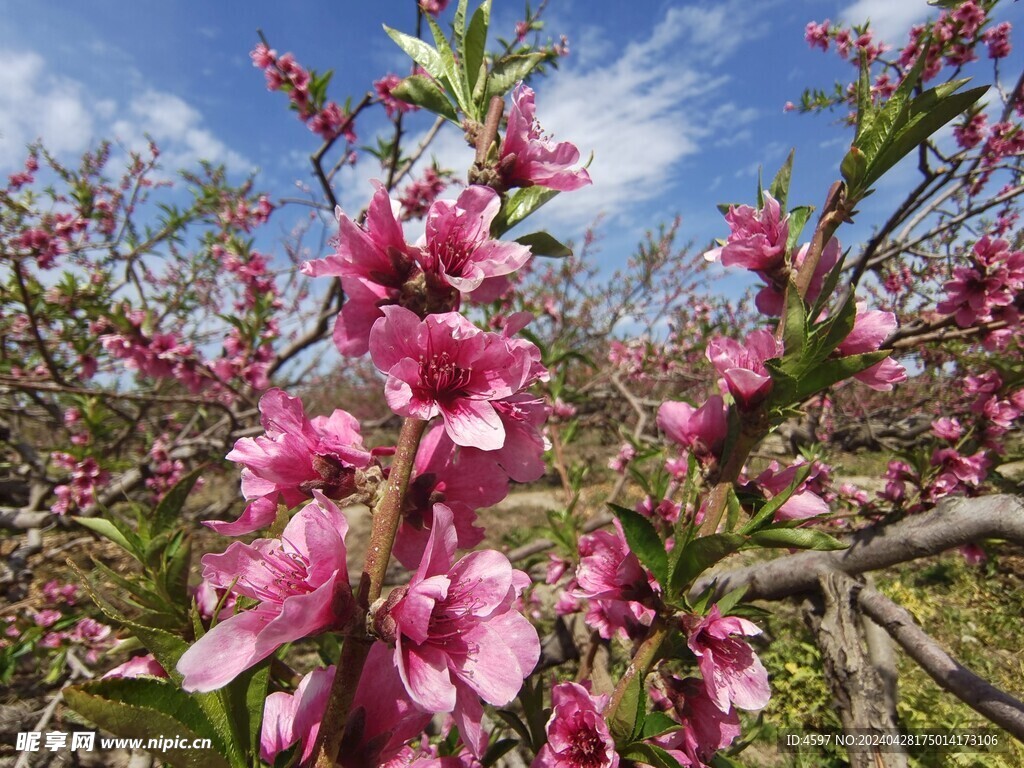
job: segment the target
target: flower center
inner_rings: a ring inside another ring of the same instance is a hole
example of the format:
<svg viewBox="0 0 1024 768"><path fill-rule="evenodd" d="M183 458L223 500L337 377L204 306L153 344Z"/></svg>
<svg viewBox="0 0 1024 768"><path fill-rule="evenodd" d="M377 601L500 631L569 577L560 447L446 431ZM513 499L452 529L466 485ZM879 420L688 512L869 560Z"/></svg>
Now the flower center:
<svg viewBox="0 0 1024 768"><path fill-rule="evenodd" d="M279 604L286 598L294 595L311 593L315 587L308 583L309 563L305 557L296 552L286 552L282 548L264 554L260 563L267 573L267 578L256 581L248 579L238 581L249 587L257 598L266 603Z"/></svg>
<svg viewBox="0 0 1024 768"><path fill-rule="evenodd" d="M591 728L584 728L574 733L572 745L566 751L573 768L599 768L605 764L605 745L599 734Z"/></svg>
<svg viewBox="0 0 1024 768"><path fill-rule="evenodd" d="M431 390L438 394L445 393L454 393L463 389L470 381L472 374L472 368L464 368L457 364L450 354L446 350L426 357L421 357L419 363L419 372L421 378Z"/></svg>
<svg viewBox="0 0 1024 768"><path fill-rule="evenodd" d="M477 244L469 240L460 222L453 223L443 240L435 240L431 242L429 247L430 253L436 263L443 265L445 274L456 277L462 276L465 265L469 262L476 249Z"/></svg>

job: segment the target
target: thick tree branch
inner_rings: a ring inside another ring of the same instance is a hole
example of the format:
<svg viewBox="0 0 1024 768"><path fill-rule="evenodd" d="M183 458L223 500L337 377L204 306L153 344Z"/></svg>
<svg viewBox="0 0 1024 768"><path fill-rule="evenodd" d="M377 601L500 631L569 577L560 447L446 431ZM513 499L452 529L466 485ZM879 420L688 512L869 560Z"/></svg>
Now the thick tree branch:
<svg viewBox="0 0 1024 768"><path fill-rule="evenodd" d="M973 709L1024 742L1024 703L995 687L956 661L917 625L909 612L882 594L870 588L863 588L848 577L837 574L834 578L848 584L855 592L857 603L864 612L887 631L892 637L922 669L943 688L954 695Z"/></svg>
<svg viewBox="0 0 1024 768"><path fill-rule="evenodd" d="M872 527L857 532L847 539L851 545L848 549L835 552L805 552L738 569L705 575L694 586L692 592L695 596L713 584L720 596L740 586L747 586L746 599L776 600L816 590L820 574L833 570L854 575L933 555L964 544L987 538L999 538L1024 544L1024 503L1019 497L1008 495L992 495L979 498L958 498L944 500L935 510L883 527Z"/></svg>

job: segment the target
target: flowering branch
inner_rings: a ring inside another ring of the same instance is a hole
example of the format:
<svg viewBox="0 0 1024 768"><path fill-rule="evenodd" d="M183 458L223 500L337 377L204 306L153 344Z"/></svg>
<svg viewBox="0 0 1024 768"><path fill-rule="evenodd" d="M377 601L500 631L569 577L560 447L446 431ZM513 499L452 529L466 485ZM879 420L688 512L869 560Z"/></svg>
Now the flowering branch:
<svg viewBox="0 0 1024 768"><path fill-rule="evenodd" d="M837 574L835 578L848 585L861 609L888 632L892 637L921 667L935 682L992 722L1005 729L1017 738L1024 740L1024 703L997 688L959 663L917 625L910 613L879 592L855 582L848 576Z"/></svg>
<svg viewBox="0 0 1024 768"><path fill-rule="evenodd" d="M427 423L421 419L407 418L403 421L384 494L374 510L372 528L363 571L356 593L357 609L352 631L346 636L339 665L340 670L334 679L315 752L317 768L332 768L335 764L344 734L345 723L367 658L372 640L366 629L366 619L370 606L380 597L402 511L402 504L409 482L418 447Z"/></svg>

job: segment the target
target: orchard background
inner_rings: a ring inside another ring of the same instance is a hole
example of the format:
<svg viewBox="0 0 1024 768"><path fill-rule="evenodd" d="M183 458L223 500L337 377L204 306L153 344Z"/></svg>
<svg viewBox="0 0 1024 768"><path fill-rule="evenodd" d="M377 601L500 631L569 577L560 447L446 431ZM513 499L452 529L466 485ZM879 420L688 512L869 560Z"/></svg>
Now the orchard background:
<svg viewBox="0 0 1024 768"><path fill-rule="evenodd" d="M0 245L4 254L0 293L0 762L6 765L454 766L1017 765L1024 761L1020 646L1024 377L1019 340L1024 269L1019 216L1024 88L1015 3L667 4L625 14L617 4L410 1L349 8L251 5L241 10L105 5L67 10L16 3L0 24L7 65L0 77ZM1000 748L971 752L903 747L849 752L832 742L780 750L787 734L996 735ZM95 729L118 737L209 737L208 750L74 750L45 735Z"/></svg>

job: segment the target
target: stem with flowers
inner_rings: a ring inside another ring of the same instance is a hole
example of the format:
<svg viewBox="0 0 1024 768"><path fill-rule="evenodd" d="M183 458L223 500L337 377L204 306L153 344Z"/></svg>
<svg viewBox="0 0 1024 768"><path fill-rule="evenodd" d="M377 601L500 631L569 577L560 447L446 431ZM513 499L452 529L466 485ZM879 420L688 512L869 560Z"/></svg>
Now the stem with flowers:
<svg viewBox="0 0 1024 768"><path fill-rule="evenodd" d="M373 603L380 597L394 542L402 514L402 508L420 441L427 425L426 421L415 418L405 418L402 423L395 454L380 502L374 509L369 543L364 567L356 593L357 608L350 631L346 633L340 664L341 674L336 675L329 695L318 742L314 750L316 768L330 768L336 764L346 722L372 641L367 629L366 618Z"/></svg>
<svg viewBox="0 0 1024 768"><path fill-rule="evenodd" d="M1016 361L967 376L960 418L936 419L925 447L889 464L884 509L861 493L835 494L817 447L784 467L761 450L767 435L814 411L811 441L840 385L890 392L908 373L890 354L917 339L978 343L1005 351L1021 322L1024 257L995 231L978 239L930 316L897 333L895 313L857 301L856 292L879 303L879 290L847 278L837 232L883 175L913 151L926 167L932 133L962 114L959 142L974 141L978 90L953 80L926 91L929 68L949 40L967 37L1005 52L1005 30L983 31L984 8L969 0L938 21L940 45L921 32L897 82L871 85L868 69L881 53L860 33L855 136L807 243L800 241L814 210L788 201L793 155L753 204L727 207L728 236L702 260L745 269L761 281L754 319L728 308L720 314L682 280L660 290L658 275L687 263L671 246L678 223L647 237L627 277L603 292L575 253L546 232L508 235L556 195L592 183L575 146L544 135L530 80L566 48L526 41L541 25L531 12L494 54L486 51L491 4L456 3L450 32L438 23L444 0L425 0L417 8L416 35L385 31L413 60L409 77L385 76L352 109L326 97L329 80L259 42L252 61L323 143L312 163L338 227L331 254L303 263L294 277L330 278L312 329L275 356L269 350L281 294L241 234L270 214L270 201L218 185L217 202L187 215L218 219L207 250L240 282L239 320L221 358L198 354L179 327L163 333L146 297L83 334L75 302L92 296L77 281L52 289L36 273L84 247L88 225L59 213L16 235L10 294L24 305L11 330L34 369L0 371L0 381L20 396L81 398L61 414L76 450L51 452L49 462L72 477L53 491L63 512L99 509L114 485L84 446L99 435L107 413L121 420L104 445L126 446L146 408L216 397L223 419L211 426L202 407L178 425L179 443L153 446L153 472L136 480L160 491L159 502L130 518L79 515L75 522L111 540L143 567L138 584L98 561L94 571L131 595L125 602L93 589L97 610L147 648L108 678L67 688L67 703L102 728L131 734L170 720L213 744L209 765L245 768L254 764L489 768L514 748L535 768L615 768L625 761L662 768L723 764L741 732L739 712L762 710L772 696L767 671L747 639L761 632L745 599L815 590L820 568L857 573L905 556L871 525L879 518L925 512L950 493L976 494L1004 436L1024 412L1024 369ZM394 445L366 445L363 432L382 425L337 407L326 414L269 382L285 361L325 335L332 317L334 347L347 361L368 360L366 379L402 424ZM215 533L242 538L202 558L201 584L189 590L189 538L178 524L185 498L201 472L184 475L183 448L219 451L234 443L226 459L240 466L245 507L235 520L204 520ZM514 486L544 477L550 446L565 505L548 513L547 541L505 554L487 545L476 512L498 504ZM539 671L573 656L552 654L532 621L548 606L542 588L510 561L555 546L546 572L558 616L581 613L589 646L577 669L547 688ZM374 150L385 178L358 216L333 210L335 172L354 161L356 116L383 107L395 131ZM459 130L475 151L466 186L454 199L439 199L451 174L435 165L394 199L391 194L442 125ZM592 458L573 456L577 432L597 433L602 419L626 441L609 466L622 473L602 514L593 509ZM149 396L96 390L78 373L99 349L161 383ZM929 535L950 516L939 514L899 528L921 552L995 533L1019 539L1018 526L989 525L937 539ZM613 341L602 371L597 346L641 306L658 323L681 305L665 344L653 337ZM911 235L915 223L957 197L943 192L926 205L907 204L884 227L929 259L940 246ZM372 508L369 543L358 584L349 584L348 535L356 504ZM131 252L120 284L100 273L93 287L101 304L126 287L144 291L146 260ZM774 548L813 551L736 572L710 570L739 551ZM436 114L434 126L408 158L401 144L416 108ZM66 303L62 332L79 346L59 346L41 306ZM1013 131L1001 128L990 136L997 165L1020 148ZM127 229L85 200L81 212L118 240ZM985 208L989 199L934 225L931 240ZM870 526L851 536L836 535L856 504ZM72 641L103 643L104 628L83 621ZM951 168L971 166L965 185L996 166L962 156ZM809 28L810 36L853 47L850 35ZM624 663L617 682L600 673L604 654ZM423 238L409 242L403 223L426 217ZM558 267L523 277L545 255L561 259ZM245 404L257 402L261 427L247 428ZM65 619L60 612L39 612L36 629ZM638 488L645 494L632 508L616 504ZM879 259L894 246L869 245Z"/></svg>

